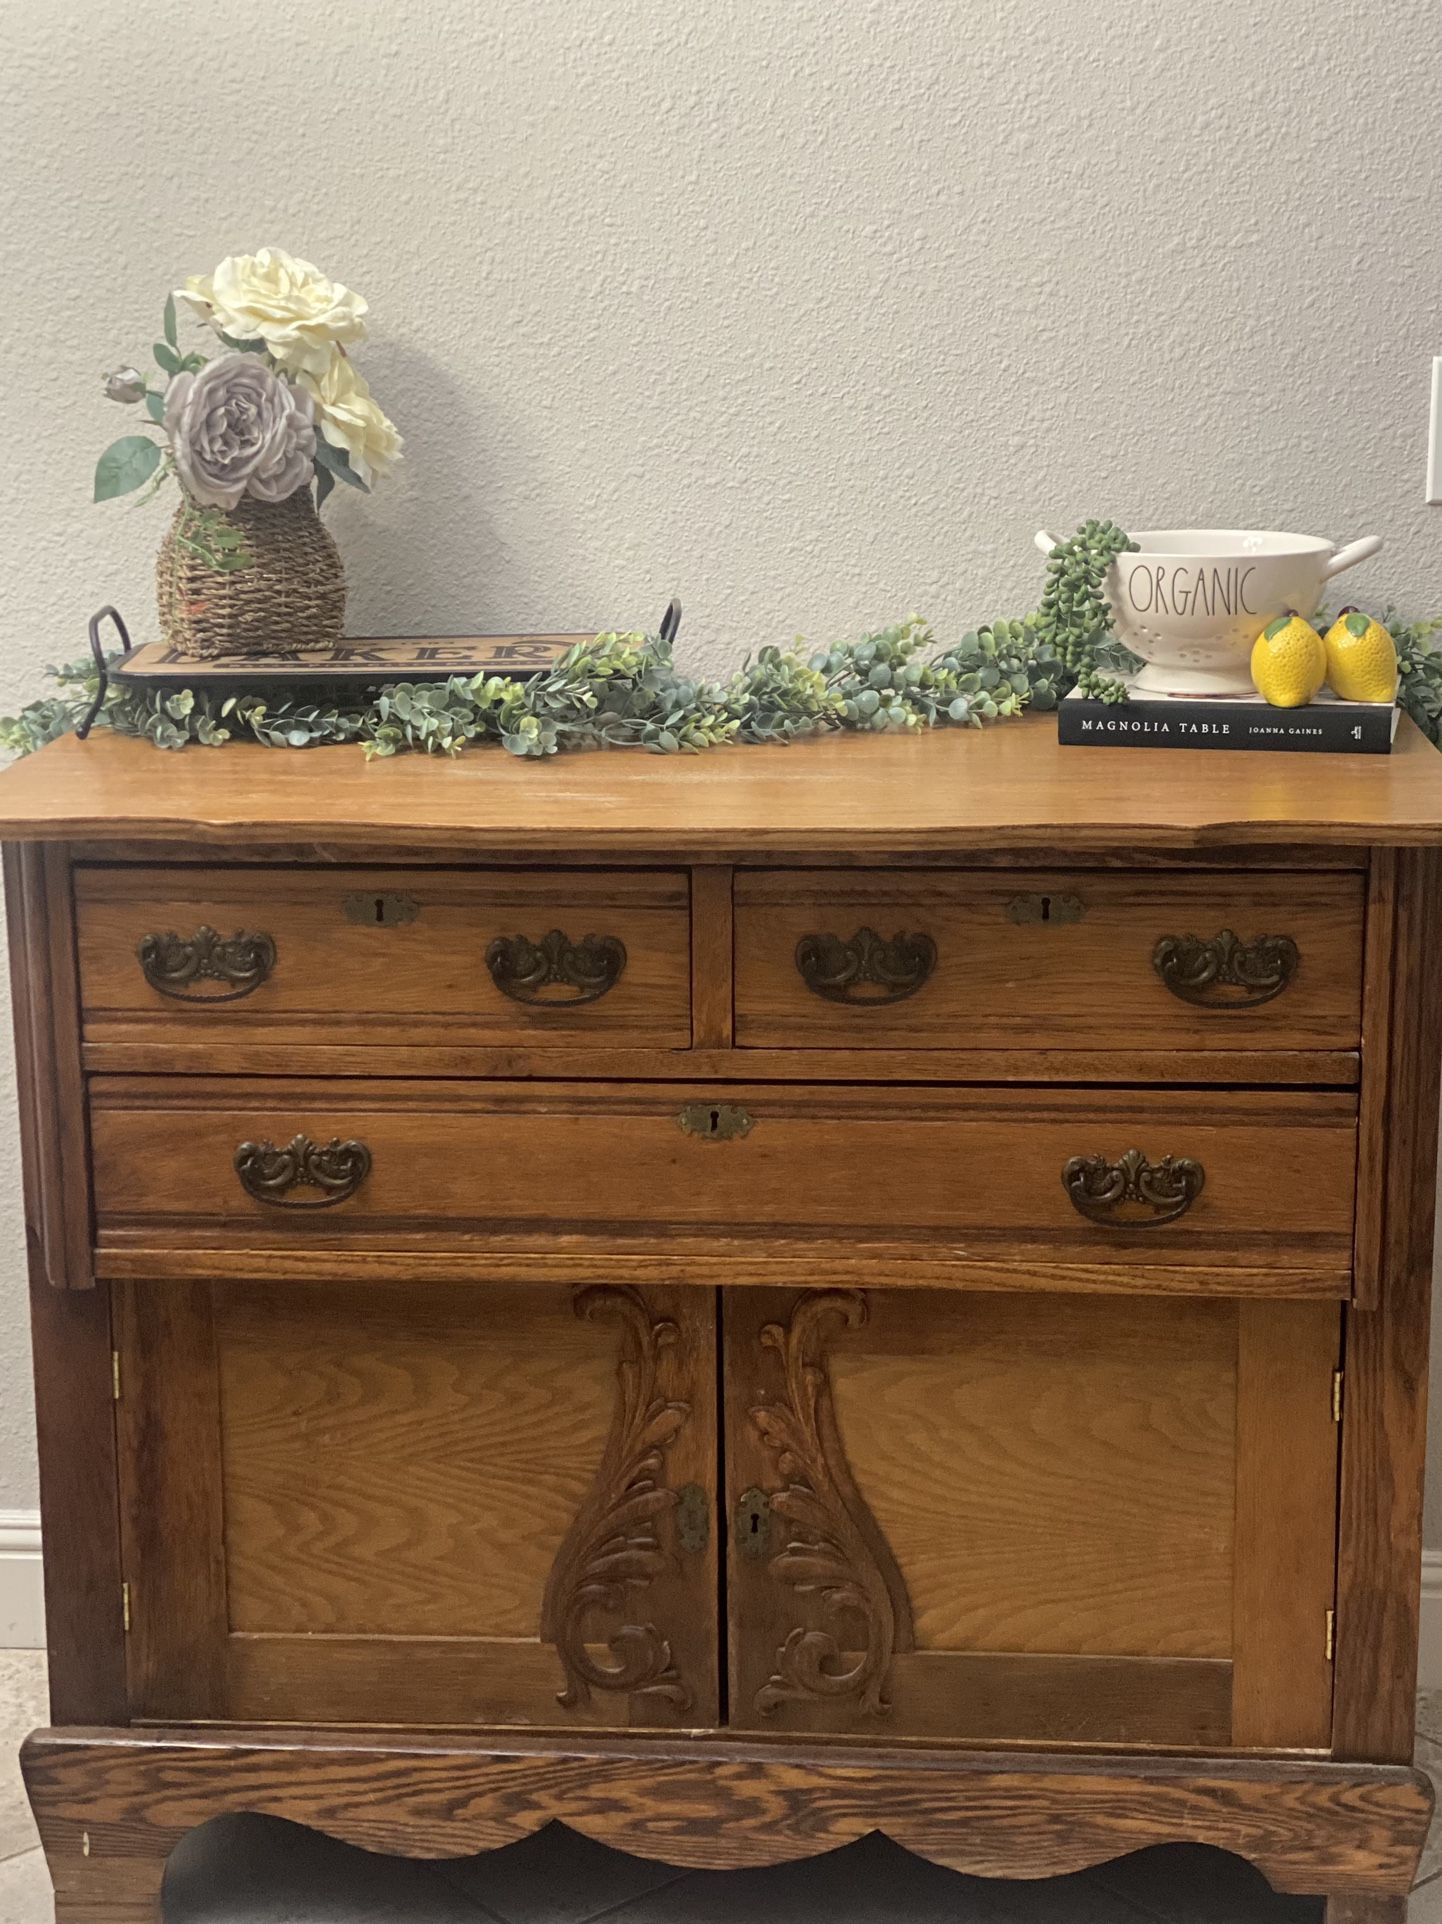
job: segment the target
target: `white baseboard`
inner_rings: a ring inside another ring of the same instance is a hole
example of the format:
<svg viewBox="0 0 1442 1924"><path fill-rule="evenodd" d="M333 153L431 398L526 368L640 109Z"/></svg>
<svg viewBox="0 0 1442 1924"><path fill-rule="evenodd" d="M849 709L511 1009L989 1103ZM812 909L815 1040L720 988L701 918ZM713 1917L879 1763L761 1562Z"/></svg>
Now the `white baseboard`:
<svg viewBox="0 0 1442 1924"><path fill-rule="evenodd" d="M37 1512L0 1510L0 1648L44 1648L45 1638L40 1548L40 1520ZM1419 1688L1442 1689L1442 1550L1429 1550L1423 1557Z"/></svg>
<svg viewBox="0 0 1442 1924"><path fill-rule="evenodd" d="M45 1648L40 1519L39 1512L0 1510L0 1649Z"/></svg>
<svg viewBox="0 0 1442 1924"><path fill-rule="evenodd" d="M1419 1689L1442 1690L1442 1550L1428 1550L1423 1557L1421 1623L1419 1671Z"/></svg>

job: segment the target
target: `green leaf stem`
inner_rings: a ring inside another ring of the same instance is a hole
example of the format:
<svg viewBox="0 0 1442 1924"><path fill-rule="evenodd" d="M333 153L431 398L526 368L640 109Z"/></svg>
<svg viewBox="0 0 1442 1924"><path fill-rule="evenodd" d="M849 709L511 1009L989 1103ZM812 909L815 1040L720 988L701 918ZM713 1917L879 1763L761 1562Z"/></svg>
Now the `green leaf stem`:
<svg viewBox="0 0 1442 1924"><path fill-rule="evenodd" d="M146 435L132 435L120 438L106 449L97 462L94 481L94 500L98 502L127 494L143 485L155 471L162 459L162 450L159 444Z"/></svg>

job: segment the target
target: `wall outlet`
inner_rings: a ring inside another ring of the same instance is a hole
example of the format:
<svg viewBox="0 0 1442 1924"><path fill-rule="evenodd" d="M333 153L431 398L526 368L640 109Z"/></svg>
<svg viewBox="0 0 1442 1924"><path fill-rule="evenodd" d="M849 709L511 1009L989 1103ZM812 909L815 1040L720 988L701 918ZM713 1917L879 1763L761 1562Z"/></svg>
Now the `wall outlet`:
<svg viewBox="0 0 1442 1924"><path fill-rule="evenodd" d="M1442 504L1442 357L1433 359L1426 488L1426 500L1428 504Z"/></svg>

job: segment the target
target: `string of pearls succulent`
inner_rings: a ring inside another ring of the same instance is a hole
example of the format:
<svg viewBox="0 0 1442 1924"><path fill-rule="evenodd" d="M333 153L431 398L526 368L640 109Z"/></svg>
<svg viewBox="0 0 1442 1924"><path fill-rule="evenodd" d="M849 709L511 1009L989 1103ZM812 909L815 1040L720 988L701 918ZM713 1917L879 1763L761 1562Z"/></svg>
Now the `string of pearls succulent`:
<svg viewBox="0 0 1442 1924"><path fill-rule="evenodd" d="M1108 568L1119 553L1137 551L1137 544L1113 522L1092 519L1082 523L1072 536L1055 547L1048 558L1046 583L1033 626L1039 640L1049 642L1075 684L1090 696L1113 702L1127 699L1119 672L1141 665L1113 638L1104 587Z"/></svg>

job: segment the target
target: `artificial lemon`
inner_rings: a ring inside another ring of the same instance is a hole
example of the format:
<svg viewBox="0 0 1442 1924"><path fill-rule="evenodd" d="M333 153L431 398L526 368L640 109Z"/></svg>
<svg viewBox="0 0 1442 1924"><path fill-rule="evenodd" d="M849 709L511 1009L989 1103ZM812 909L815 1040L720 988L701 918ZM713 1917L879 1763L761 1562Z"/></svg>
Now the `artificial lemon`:
<svg viewBox="0 0 1442 1924"><path fill-rule="evenodd" d="M1327 655L1320 636L1308 621L1294 613L1286 613L1269 624L1257 639L1252 651L1250 664L1253 684L1269 705L1287 708L1301 706L1313 700L1326 677Z"/></svg>
<svg viewBox="0 0 1442 1924"><path fill-rule="evenodd" d="M1398 661L1395 645L1388 631L1378 621L1358 610L1347 610L1333 623L1324 640L1328 683L1341 699L1372 703L1390 703L1395 699L1398 683Z"/></svg>

